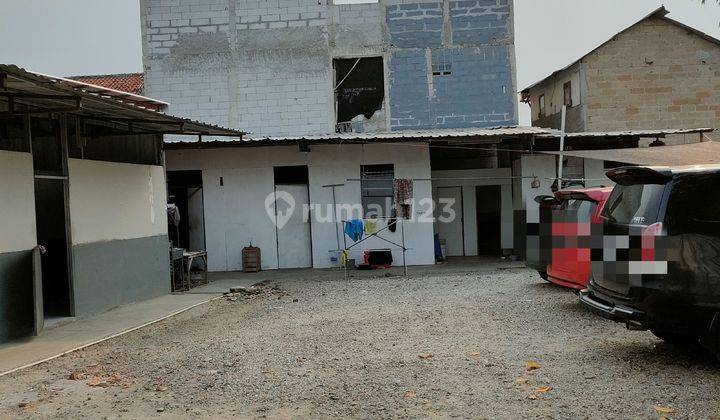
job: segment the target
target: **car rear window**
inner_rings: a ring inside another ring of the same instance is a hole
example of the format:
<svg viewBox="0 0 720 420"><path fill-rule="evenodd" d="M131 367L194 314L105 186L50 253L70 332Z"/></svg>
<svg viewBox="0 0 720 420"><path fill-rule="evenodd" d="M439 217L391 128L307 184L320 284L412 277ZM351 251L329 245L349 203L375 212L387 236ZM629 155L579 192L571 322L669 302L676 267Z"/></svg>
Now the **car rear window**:
<svg viewBox="0 0 720 420"><path fill-rule="evenodd" d="M668 204L665 221L669 234L698 234L720 236L720 173L694 174L679 174L674 180Z"/></svg>
<svg viewBox="0 0 720 420"><path fill-rule="evenodd" d="M663 195L666 185L652 184L638 184L636 185L616 185L607 202L603 210L602 215L604 218L613 223L631 225L641 225L648 226L658 221L658 215Z"/></svg>
<svg viewBox="0 0 720 420"><path fill-rule="evenodd" d="M595 212L597 205L595 202L587 200L570 199L564 201L559 209L567 211L575 215L576 217L575 221L579 223L590 223L592 215Z"/></svg>

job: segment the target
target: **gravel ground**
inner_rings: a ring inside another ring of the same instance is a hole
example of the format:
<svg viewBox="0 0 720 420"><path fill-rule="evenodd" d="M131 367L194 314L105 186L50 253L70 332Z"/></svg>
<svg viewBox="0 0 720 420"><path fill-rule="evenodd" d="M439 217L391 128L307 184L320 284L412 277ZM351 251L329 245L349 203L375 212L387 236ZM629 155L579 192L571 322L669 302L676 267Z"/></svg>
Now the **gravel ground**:
<svg viewBox="0 0 720 420"><path fill-rule="evenodd" d="M720 418L720 365L704 353L675 350L646 332L634 332L585 312L572 293L546 283L529 269L463 264L445 268L414 269L410 279L374 273L345 280L335 271L304 271L287 274L263 273L274 280L263 285L261 294L230 300L222 298L163 322L0 379L0 417L144 418L149 417L324 417L651 418Z"/></svg>

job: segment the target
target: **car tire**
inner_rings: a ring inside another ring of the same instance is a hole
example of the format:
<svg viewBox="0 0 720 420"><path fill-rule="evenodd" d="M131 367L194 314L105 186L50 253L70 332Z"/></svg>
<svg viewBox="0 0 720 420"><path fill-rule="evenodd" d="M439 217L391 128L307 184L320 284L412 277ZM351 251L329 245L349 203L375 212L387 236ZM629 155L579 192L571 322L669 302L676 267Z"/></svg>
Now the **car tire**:
<svg viewBox="0 0 720 420"><path fill-rule="evenodd" d="M654 330L650 331L658 338L674 346L679 347L691 347L699 345L699 337L695 335L684 334L680 333L664 331Z"/></svg>
<svg viewBox="0 0 720 420"><path fill-rule="evenodd" d="M545 271L538 271L538 273L543 280L548 281L549 281L548 277L548 273Z"/></svg>

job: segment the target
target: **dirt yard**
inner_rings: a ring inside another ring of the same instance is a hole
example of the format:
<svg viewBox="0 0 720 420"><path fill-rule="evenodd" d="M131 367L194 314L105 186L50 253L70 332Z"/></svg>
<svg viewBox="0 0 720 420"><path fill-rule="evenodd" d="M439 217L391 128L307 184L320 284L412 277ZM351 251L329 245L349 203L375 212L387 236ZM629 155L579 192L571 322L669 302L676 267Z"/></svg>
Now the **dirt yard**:
<svg viewBox="0 0 720 420"><path fill-rule="evenodd" d="M223 298L156 325L0 379L0 417L122 418L171 417L346 417L631 418L720 418L720 365L699 351L691 354L673 349L646 332L634 332L585 312L573 293L551 286L528 269L463 263L436 268L411 268L410 280L377 272L343 281L341 273L326 271L265 272L261 275L270 280L257 295L230 300Z"/></svg>

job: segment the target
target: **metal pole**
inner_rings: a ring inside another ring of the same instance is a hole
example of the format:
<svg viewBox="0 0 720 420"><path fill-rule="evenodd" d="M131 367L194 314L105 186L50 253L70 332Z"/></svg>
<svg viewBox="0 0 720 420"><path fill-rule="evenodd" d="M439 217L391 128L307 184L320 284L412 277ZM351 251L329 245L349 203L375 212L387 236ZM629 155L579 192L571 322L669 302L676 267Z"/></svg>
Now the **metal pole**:
<svg viewBox="0 0 720 420"><path fill-rule="evenodd" d="M323 188L332 188L332 192L333 208L332 206L333 219L332 219L335 226L336 240L336 250L340 249L339 229L339 225L340 221L338 221L337 212L336 192L335 188L339 186L344 186L344 184L330 184L328 185L323 185ZM344 244L343 249L344 252L346 247L345 242L344 233L343 234L343 242ZM345 231L343 227L343 232Z"/></svg>
<svg viewBox="0 0 720 420"><path fill-rule="evenodd" d="M401 230L402 246L404 272L404 276L407 277L407 273L406 254L405 238L404 231L404 219L399 219L397 220L401 220Z"/></svg>
<svg viewBox="0 0 720 420"><path fill-rule="evenodd" d="M343 225L342 233L343 241L343 249L342 253L344 254L347 253L347 249L344 226L345 226L346 221L342 221ZM344 270L344 277L346 281L348 279L347 266L347 259L346 259L343 264Z"/></svg>
<svg viewBox="0 0 720 420"><path fill-rule="evenodd" d="M561 152L559 155L557 176L558 186L558 190L562 189L563 163L563 157L562 153L564 150L565 133L566 125L566 116L567 106L563 104L561 115L561 127L560 142L559 151Z"/></svg>
<svg viewBox="0 0 720 420"><path fill-rule="evenodd" d="M335 190L336 186L334 185L330 188L332 188L332 193L333 205L332 209L333 215L333 221L335 226L336 240L336 245L339 250L339 233L338 231L339 227L337 221L337 215L336 210L337 212L336 199L336 194Z"/></svg>

